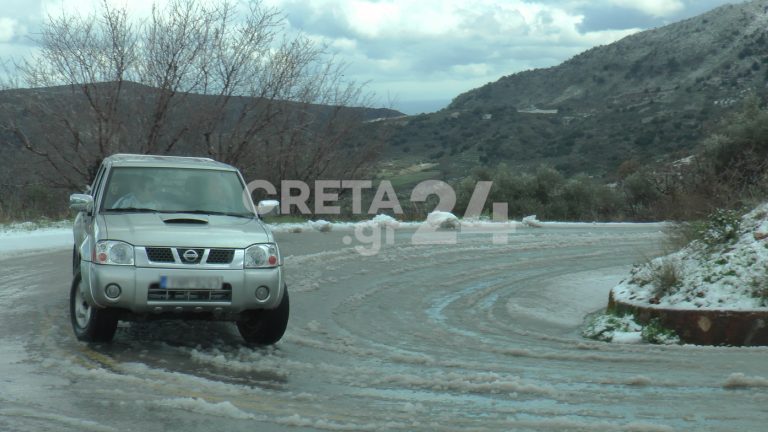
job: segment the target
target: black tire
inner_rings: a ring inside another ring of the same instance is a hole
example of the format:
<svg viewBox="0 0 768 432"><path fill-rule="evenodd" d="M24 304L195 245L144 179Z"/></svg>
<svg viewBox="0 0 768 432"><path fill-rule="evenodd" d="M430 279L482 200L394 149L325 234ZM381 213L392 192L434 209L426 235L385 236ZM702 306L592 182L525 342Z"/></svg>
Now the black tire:
<svg viewBox="0 0 768 432"><path fill-rule="evenodd" d="M238 330L245 341L249 344L261 346L274 344L280 340L286 331L289 315L289 298L287 288L285 286L283 298L277 308L273 309L256 310L245 313L244 317L236 322Z"/></svg>
<svg viewBox="0 0 768 432"><path fill-rule="evenodd" d="M72 267L73 275L77 275L79 271L80 267L80 258L77 246L76 244L75 246L73 246Z"/></svg>
<svg viewBox="0 0 768 432"><path fill-rule="evenodd" d="M113 311L106 309L100 309L92 307L87 302L82 295L82 280L79 270L75 275L72 284L70 294L70 316L73 329L78 340L88 342L110 342L113 338L117 328L118 321Z"/></svg>

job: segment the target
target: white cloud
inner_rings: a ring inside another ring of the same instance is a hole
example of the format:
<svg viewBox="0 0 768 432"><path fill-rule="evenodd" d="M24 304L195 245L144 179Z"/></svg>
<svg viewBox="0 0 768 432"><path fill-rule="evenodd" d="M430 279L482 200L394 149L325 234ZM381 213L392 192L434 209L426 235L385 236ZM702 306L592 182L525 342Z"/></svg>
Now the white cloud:
<svg viewBox="0 0 768 432"><path fill-rule="evenodd" d="M0 43L6 42L10 42L12 40L22 32L22 28L19 24L17 20L10 18L4 17L0 17Z"/></svg>
<svg viewBox="0 0 768 432"><path fill-rule="evenodd" d="M338 59L348 64L347 76L360 82L370 82L370 89L385 97L395 97L400 100L431 99L450 99L462 92L521 70L555 65L595 45L608 44L640 29L589 31L583 25L596 9L607 11L600 19L610 21L614 12L645 17L659 23L680 18L694 8L694 0L341 0L262 0L267 5L282 10L293 30L302 31L312 39L326 44ZM3 4L0 21L0 41L12 41L0 45L0 58L24 51L17 35L22 31L32 35L46 14L79 12L87 16L102 0L0 0ZM145 17L151 12L152 0L106 0L110 5L127 7L134 16ZM722 3L735 0L696 0L696 5ZM244 6L250 0L233 0ZM626 26L646 25L631 22ZM158 0L162 7L168 0Z"/></svg>
<svg viewBox="0 0 768 432"><path fill-rule="evenodd" d="M370 3L366 1L350 1L343 4L340 11L351 28L359 35L368 38L375 38L392 36L392 32L404 27L403 24L407 25L409 20L410 14L404 13L403 5L392 2L382 2ZM425 33L429 30L429 26L424 26ZM414 31L420 28L413 26Z"/></svg>
<svg viewBox="0 0 768 432"><path fill-rule="evenodd" d="M353 39L347 38L338 38L330 41L332 48L342 52L344 51L351 52L357 49L357 41Z"/></svg>
<svg viewBox="0 0 768 432"><path fill-rule="evenodd" d="M470 77L483 77L488 76L489 72L493 70L492 66L486 63L474 63L470 64L455 65L450 68L451 72L455 73L459 77L469 76Z"/></svg>
<svg viewBox="0 0 768 432"><path fill-rule="evenodd" d="M342 2L329 0L269 0L270 4L285 11L289 22L297 29L325 42L350 64L349 75L359 81L371 81L370 88L380 95L396 96L399 100L453 98L459 93L524 69L552 66L594 45L610 43L638 30L606 31L583 33L578 29L585 17L556 5L516 0L499 1L483 0L468 2L461 0L391 0L387 1L351 0Z"/></svg>
<svg viewBox="0 0 768 432"><path fill-rule="evenodd" d="M86 16L91 12L100 8L103 0L42 0L41 8L43 17L50 15L55 16L60 15L62 11L70 14L75 13L80 13ZM146 17L150 16L153 5L157 5L161 10L168 2L168 0L105 0L110 7L117 8L125 8L133 17ZM205 4L216 4L222 2L219 0L198 0Z"/></svg>
<svg viewBox="0 0 768 432"><path fill-rule="evenodd" d="M684 9L685 5L681 0L610 0L612 4L623 7L643 12L654 17L665 17L673 15Z"/></svg>

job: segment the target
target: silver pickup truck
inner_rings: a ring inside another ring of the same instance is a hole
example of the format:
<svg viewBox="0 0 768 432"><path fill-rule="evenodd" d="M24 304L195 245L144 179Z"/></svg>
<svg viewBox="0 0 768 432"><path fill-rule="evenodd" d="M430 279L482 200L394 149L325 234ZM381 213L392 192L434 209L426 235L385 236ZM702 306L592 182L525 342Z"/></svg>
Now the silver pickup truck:
<svg viewBox="0 0 768 432"><path fill-rule="evenodd" d="M263 201L254 207L241 174L234 167L204 158L117 154L104 159L88 194L75 194L70 197L70 207L79 212L74 222L73 279L70 295L70 316L77 339L90 342L105 342L113 339L119 320L180 319L226 320L235 322L244 340L249 344L268 345L277 342L284 335L289 315L289 299L284 279L280 252L272 234L259 218L280 204L276 201Z"/></svg>

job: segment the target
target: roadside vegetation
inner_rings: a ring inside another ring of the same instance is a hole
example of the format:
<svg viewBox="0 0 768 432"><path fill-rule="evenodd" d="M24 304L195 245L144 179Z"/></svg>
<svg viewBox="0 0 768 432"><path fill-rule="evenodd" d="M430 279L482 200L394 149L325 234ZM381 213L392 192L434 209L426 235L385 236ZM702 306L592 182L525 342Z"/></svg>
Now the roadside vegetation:
<svg viewBox="0 0 768 432"><path fill-rule="evenodd" d="M60 220L70 217L70 213L67 207L69 191L57 189L52 189L41 184L15 187L0 187L0 224L8 224L14 222L34 221L43 223L47 220Z"/></svg>
<svg viewBox="0 0 768 432"><path fill-rule="evenodd" d="M609 182L582 174L567 177L555 168L543 166L521 173L502 163L493 168L479 167L468 177L456 183L459 212L466 207L474 184L481 180L494 181L490 202L509 202L509 216L517 218L534 213L542 220L595 221L686 221L692 224L683 226L694 236L731 236L739 227L728 224L737 223L741 214L768 198L768 112L758 99L748 99L743 109L724 120L718 131L703 141L694 154L672 163L641 166L628 159L615 174L615 181ZM701 224L715 224L713 230L700 231ZM718 242L719 238L712 237L709 241Z"/></svg>
<svg viewBox="0 0 768 432"><path fill-rule="evenodd" d="M588 316L582 330L582 336L586 338L605 342L628 343L645 343L665 345L680 344L680 339L674 331L664 327L658 319L653 319L645 324L638 323L632 314L620 314L609 311Z"/></svg>
<svg viewBox="0 0 768 432"><path fill-rule="evenodd" d="M669 233L669 243L675 250L696 239L712 245L735 237L740 215L768 197L768 113L753 100L741 112L724 121L724 126L702 144L700 151L686 159L686 163L652 168L627 164L618 175L616 181L609 184L584 174L567 177L554 168L543 165L523 174L502 163L492 168L478 167L465 178L451 182L457 194L456 215L463 215L477 181L493 181L493 187L486 203L486 212L490 212L490 202L506 202L509 206L509 218L517 219L534 214L541 220L576 221L650 221L667 220L680 222ZM53 189L40 182L32 185L14 187L8 184L0 186L0 221L27 220L43 217L58 218L66 214L66 194L70 189ZM414 205L408 201L410 192L406 187L423 178L436 178L433 170L409 173L398 176L397 187L406 214L405 219L422 219L430 210L429 205Z"/></svg>

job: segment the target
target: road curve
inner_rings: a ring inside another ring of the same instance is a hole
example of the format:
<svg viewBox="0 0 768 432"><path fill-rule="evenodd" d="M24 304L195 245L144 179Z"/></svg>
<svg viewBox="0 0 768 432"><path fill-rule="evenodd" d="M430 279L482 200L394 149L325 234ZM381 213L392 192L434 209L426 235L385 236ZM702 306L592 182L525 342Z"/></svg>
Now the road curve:
<svg viewBox="0 0 768 432"><path fill-rule="evenodd" d="M670 347L608 344L581 339L578 332L584 316L604 306L608 291L635 263L656 252L661 237L657 226L520 228L503 244L493 244L487 234L458 235L458 244L413 245L413 230L397 230L393 242L371 257L356 252L347 232L279 234L292 301L292 317L286 337L273 348L253 349L243 346L233 324L164 322L121 325L113 344L89 346L74 340L68 320L69 249L0 258L0 431L146 431L361 430L506 430L665 431L670 430L759 431L768 417L768 350L761 348Z"/></svg>

